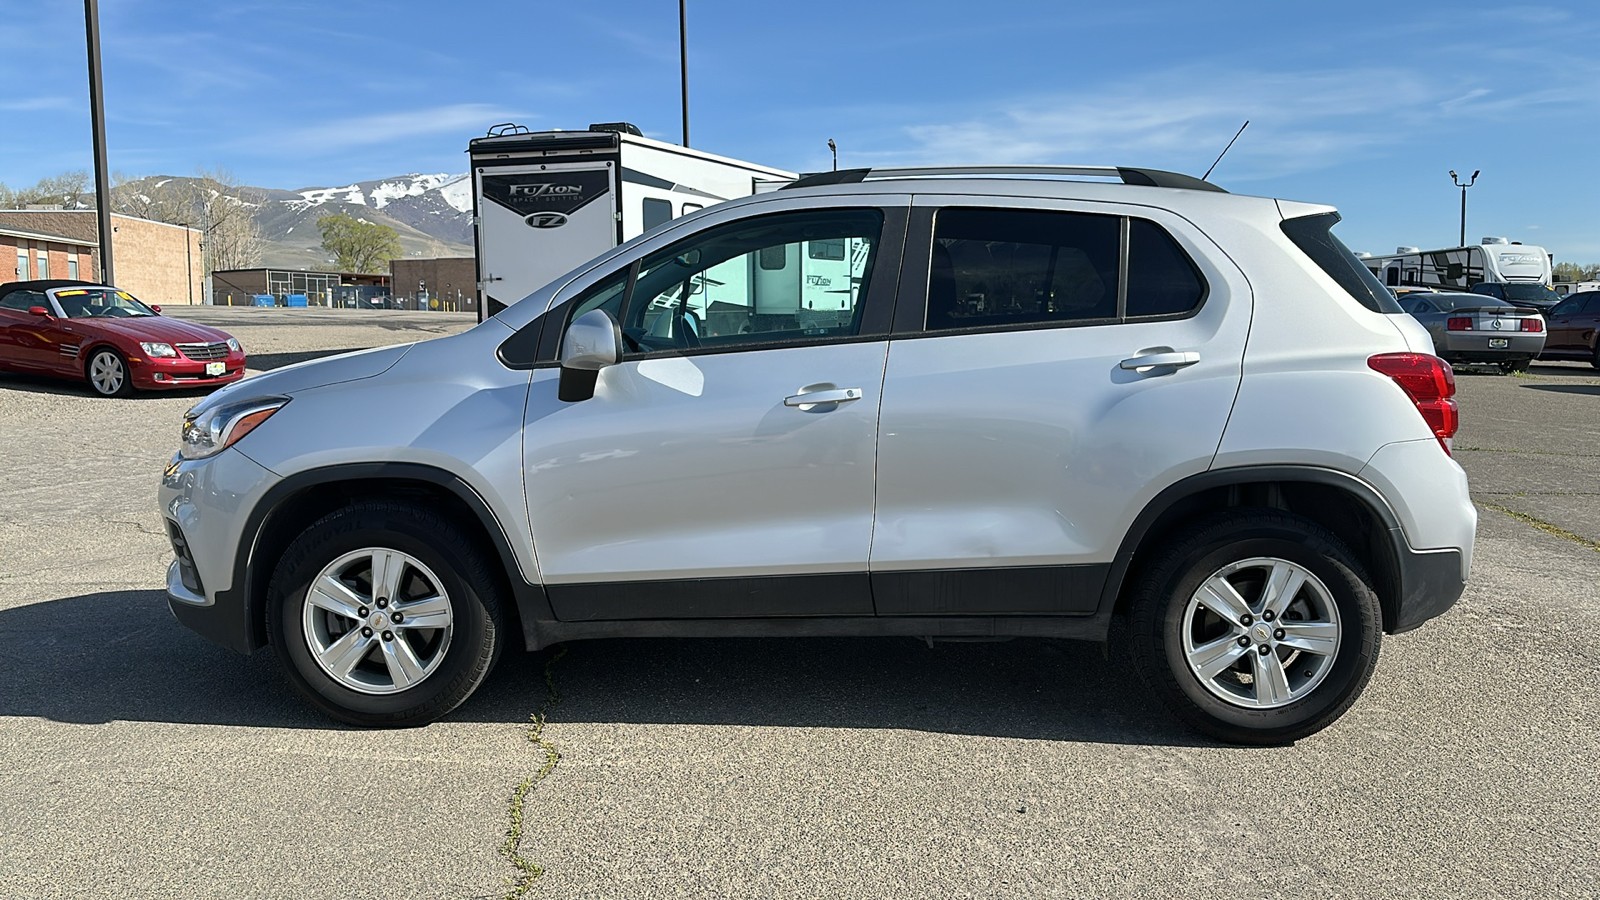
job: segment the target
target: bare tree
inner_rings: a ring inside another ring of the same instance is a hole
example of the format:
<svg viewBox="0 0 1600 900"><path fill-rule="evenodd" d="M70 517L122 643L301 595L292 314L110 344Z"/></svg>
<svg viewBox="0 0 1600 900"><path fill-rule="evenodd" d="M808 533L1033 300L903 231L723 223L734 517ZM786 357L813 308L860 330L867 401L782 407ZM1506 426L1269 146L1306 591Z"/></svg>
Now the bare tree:
<svg viewBox="0 0 1600 900"><path fill-rule="evenodd" d="M112 199L114 211L129 215L201 229L205 272L252 267L260 262L263 240L254 216L260 204L260 198L252 199L227 170L218 168L210 170L200 169L192 178L177 178L116 176Z"/></svg>
<svg viewBox="0 0 1600 900"><path fill-rule="evenodd" d="M25 188L11 189L0 183L0 207L21 209L31 205L59 206L65 209L92 208L92 197L87 171L75 170L54 176L43 178L33 185Z"/></svg>

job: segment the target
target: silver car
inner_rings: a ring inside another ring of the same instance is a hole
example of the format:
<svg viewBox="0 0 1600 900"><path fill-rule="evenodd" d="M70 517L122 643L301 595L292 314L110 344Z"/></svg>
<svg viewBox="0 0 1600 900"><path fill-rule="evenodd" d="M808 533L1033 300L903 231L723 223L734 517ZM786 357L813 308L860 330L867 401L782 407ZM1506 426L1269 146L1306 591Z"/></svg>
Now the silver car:
<svg viewBox="0 0 1600 900"><path fill-rule="evenodd" d="M1439 356L1452 363L1493 365L1508 373L1526 370L1532 360L1543 351L1547 336L1545 319L1536 308L1519 306L1480 293L1418 292L1400 297L1401 306L1427 329Z"/></svg>
<svg viewBox="0 0 1600 900"><path fill-rule="evenodd" d="M675 219L586 263L463 334L279 369L210 396L190 411L160 489L160 508L175 550L166 590L180 622L244 654L270 646L300 693L332 717L364 725L417 725L447 714L476 690L501 652L587 638L739 636L1050 637L1102 641L1123 618L1130 668L1186 722L1221 739L1250 743L1289 742L1329 725L1354 703L1375 667L1382 634L1408 631L1452 606L1467 581L1476 521L1464 474L1449 454L1457 423L1453 379L1423 330L1330 232L1339 215L1330 207L1229 194L1195 178L1134 168L1026 168L831 172Z"/></svg>

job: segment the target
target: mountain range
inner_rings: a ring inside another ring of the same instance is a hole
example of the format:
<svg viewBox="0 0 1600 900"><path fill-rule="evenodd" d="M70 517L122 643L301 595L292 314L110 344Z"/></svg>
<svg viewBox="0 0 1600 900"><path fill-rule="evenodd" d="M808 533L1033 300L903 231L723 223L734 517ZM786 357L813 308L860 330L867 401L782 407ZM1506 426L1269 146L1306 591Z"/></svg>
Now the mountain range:
<svg viewBox="0 0 1600 900"><path fill-rule="evenodd" d="M292 190L244 186L227 191L250 210L262 236L261 266L304 269L332 269L331 258L322 248L317 219L340 213L395 228L405 257L456 257L473 255L471 179L467 174L419 174L415 173L333 187L308 187ZM151 176L120 184L117 190L128 191L147 202L197 189L216 192L216 182L180 176Z"/></svg>

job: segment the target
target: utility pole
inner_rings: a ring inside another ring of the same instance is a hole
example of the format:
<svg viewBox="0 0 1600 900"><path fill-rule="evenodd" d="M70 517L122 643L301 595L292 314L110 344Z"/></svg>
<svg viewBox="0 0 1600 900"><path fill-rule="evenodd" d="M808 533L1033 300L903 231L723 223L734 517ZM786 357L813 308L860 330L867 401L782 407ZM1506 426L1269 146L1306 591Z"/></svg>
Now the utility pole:
<svg viewBox="0 0 1600 900"><path fill-rule="evenodd" d="M686 0L679 0L680 24L680 71L682 106L682 146L689 147L689 119L687 73L686 4Z"/></svg>
<svg viewBox="0 0 1600 900"><path fill-rule="evenodd" d="M1458 246L1465 246L1465 227L1467 203L1466 192L1475 182L1481 170L1474 170L1468 182L1464 184L1460 182L1456 172L1452 169L1449 173L1453 182L1461 191L1460 234Z"/></svg>
<svg viewBox="0 0 1600 900"><path fill-rule="evenodd" d="M106 151L97 0L85 0L88 64L96 190L101 283L114 284L112 249L112 233L108 168Z"/></svg>

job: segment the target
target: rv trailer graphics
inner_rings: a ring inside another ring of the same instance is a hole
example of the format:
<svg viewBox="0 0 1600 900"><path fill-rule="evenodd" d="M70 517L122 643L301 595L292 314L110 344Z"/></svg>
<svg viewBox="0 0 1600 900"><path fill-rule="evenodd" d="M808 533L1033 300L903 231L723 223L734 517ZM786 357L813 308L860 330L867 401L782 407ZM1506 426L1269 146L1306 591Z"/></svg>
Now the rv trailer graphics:
<svg viewBox="0 0 1600 900"><path fill-rule="evenodd" d="M480 318L518 301L576 265L658 225L726 199L747 196L764 187L794 181L794 173L645 138L630 126L601 124L586 132L503 132L474 139L468 144L473 174ZM819 310L839 304L835 297L806 296ZM821 274L810 260L790 271ZM829 273L823 277L840 278L842 273Z"/></svg>

